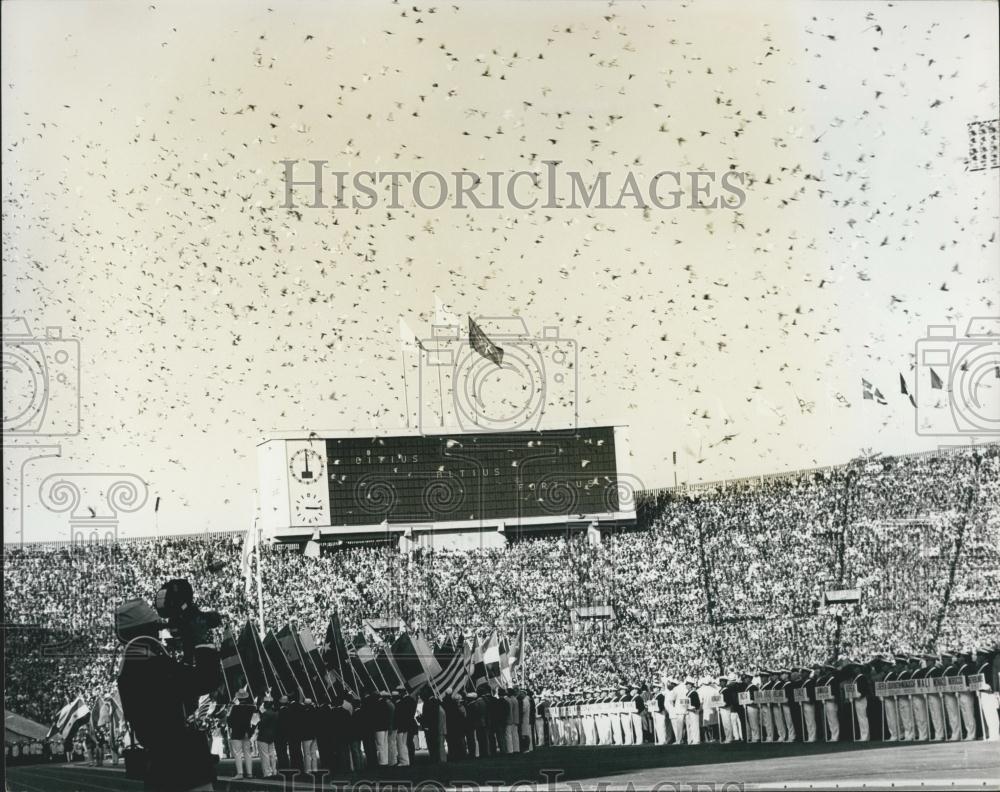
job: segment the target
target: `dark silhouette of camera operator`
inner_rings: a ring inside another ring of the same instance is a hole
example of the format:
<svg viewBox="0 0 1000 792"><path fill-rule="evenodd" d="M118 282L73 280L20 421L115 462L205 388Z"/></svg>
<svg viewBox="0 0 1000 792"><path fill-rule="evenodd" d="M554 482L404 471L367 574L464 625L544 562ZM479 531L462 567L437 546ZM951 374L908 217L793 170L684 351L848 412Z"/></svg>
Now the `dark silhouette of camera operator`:
<svg viewBox="0 0 1000 792"><path fill-rule="evenodd" d="M218 651L211 641L211 631L222 622L218 614L201 610L194 604L191 587L186 580L171 580L156 595L156 611L142 600L132 600L119 607L115 614L116 633L125 646L117 682L125 718L144 751L141 773L147 789L159 792L189 792L193 790L211 790L215 775L216 757L211 754L207 737L192 721L199 697L216 690L220 683L220 660ZM165 626L171 631L166 645L157 638ZM175 659L171 650L180 650L181 660Z"/></svg>

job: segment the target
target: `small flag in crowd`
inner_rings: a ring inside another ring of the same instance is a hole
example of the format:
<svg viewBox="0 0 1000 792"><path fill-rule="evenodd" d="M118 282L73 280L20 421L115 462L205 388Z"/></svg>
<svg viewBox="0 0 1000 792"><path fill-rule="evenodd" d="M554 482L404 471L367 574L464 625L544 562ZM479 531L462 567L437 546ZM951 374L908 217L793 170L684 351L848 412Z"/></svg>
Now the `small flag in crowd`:
<svg viewBox="0 0 1000 792"><path fill-rule="evenodd" d="M478 352L485 358L500 366L502 365L503 355L504 353L502 348L493 343L471 317L469 317L469 340L470 346Z"/></svg>
<svg viewBox="0 0 1000 792"><path fill-rule="evenodd" d="M48 733L47 738L57 735L66 740L74 734L78 727L87 721L91 715L91 709L86 703L82 696L78 696L73 700L63 707L58 714Z"/></svg>

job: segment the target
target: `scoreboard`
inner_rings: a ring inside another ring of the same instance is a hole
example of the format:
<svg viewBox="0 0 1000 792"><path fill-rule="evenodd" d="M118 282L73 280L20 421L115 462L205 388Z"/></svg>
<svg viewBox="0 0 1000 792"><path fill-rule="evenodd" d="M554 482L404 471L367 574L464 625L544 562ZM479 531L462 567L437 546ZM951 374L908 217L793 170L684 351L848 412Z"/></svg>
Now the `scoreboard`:
<svg viewBox="0 0 1000 792"><path fill-rule="evenodd" d="M581 520L634 518L634 498L629 479L621 474L619 462L626 454L622 427L594 427L570 430L420 435L318 437L268 440L259 447L262 517L266 531L301 535L314 530L360 532L384 525L434 525L454 527L501 523L527 525Z"/></svg>

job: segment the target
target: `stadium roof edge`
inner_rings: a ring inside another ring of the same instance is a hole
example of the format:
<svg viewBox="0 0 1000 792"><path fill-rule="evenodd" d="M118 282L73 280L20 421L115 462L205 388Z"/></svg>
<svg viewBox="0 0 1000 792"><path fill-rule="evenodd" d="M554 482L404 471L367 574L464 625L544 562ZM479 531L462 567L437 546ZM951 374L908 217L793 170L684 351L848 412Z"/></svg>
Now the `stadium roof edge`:
<svg viewBox="0 0 1000 792"><path fill-rule="evenodd" d="M508 431L471 431L459 426L435 427L433 431L421 431L417 429L403 427L377 430L360 428L312 430L303 429L287 430L274 430L265 434L254 446L259 447L268 442L282 440L300 441L317 440L329 438L344 438L367 437L377 438L392 437L418 437L449 436L462 434L467 435L480 435L524 433L571 432L578 429L613 428L629 428L630 424L607 422L596 422L592 423L581 423L574 427L558 426L533 429L515 429Z"/></svg>

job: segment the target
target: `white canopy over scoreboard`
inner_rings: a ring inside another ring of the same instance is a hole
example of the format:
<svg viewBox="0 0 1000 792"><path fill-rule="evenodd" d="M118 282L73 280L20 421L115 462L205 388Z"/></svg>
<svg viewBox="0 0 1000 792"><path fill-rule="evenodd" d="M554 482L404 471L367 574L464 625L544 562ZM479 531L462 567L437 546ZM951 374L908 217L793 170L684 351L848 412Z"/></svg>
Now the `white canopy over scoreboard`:
<svg viewBox="0 0 1000 792"><path fill-rule="evenodd" d="M602 523L626 524L634 521L636 481L621 469L629 457L624 427L594 427L573 429L498 433L397 434L392 436L316 435L270 439L259 445L261 523L266 535L278 538L299 538L320 529L323 535L416 530L454 531L554 525Z"/></svg>

